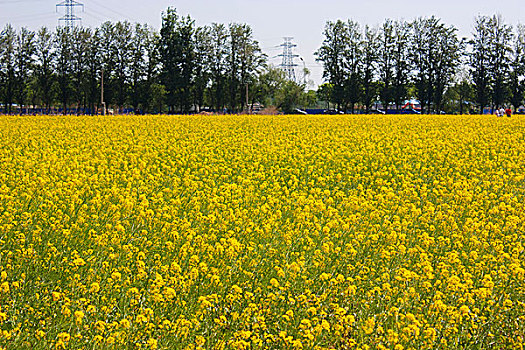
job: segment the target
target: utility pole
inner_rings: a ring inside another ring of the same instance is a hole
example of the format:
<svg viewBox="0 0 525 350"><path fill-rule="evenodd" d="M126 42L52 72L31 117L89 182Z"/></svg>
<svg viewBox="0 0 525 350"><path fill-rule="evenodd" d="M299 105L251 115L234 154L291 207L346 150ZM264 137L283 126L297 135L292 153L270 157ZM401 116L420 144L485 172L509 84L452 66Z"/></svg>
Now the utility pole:
<svg viewBox="0 0 525 350"><path fill-rule="evenodd" d="M282 57L282 63L280 67L285 73L286 78L291 81L296 82L296 78L295 69L297 66L294 62L295 58L300 57L293 53L293 49L298 46L292 43L293 37L284 37L284 42L281 46L283 47L283 53L278 57Z"/></svg>
<svg viewBox="0 0 525 350"><path fill-rule="evenodd" d="M65 0L56 5L56 12L61 7L65 7L65 15L59 19L59 25L63 25L71 29L75 26L77 22L81 22L81 18L75 15L75 8L80 7L84 10L84 5L76 0Z"/></svg>
<svg viewBox="0 0 525 350"><path fill-rule="evenodd" d="M103 109L103 115L106 115L106 104L104 100L104 69L102 69L101 72L101 105Z"/></svg>
<svg viewBox="0 0 525 350"><path fill-rule="evenodd" d="M306 88L307 84L307 74L306 63L304 59L302 58L304 57L300 57L301 62L302 60L303 66L303 83L305 86Z"/></svg>
<svg viewBox="0 0 525 350"><path fill-rule="evenodd" d="M251 108L249 106L249 86L250 85L246 84L246 105L247 113L250 114L251 114Z"/></svg>

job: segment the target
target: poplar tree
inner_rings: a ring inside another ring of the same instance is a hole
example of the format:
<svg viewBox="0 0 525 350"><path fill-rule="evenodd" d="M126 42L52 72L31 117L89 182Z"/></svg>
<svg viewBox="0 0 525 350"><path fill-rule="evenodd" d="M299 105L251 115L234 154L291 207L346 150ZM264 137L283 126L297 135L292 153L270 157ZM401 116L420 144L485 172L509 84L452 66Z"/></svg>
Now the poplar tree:
<svg viewBox="0 0 525 350"><path fill-rule="evenodd" d="M72 34L69 27L57 27L55 34L56 58L56 74L58 95L58 99L62 107L62 113L67 115L68 108L74 95L72 73L73 69L72 64L72 57L71 53L72 49Z"/></svg>
<svg viewBox="0 0 525 350"><path fill-rule="evenodd" d="M114 93L114 101L120 111L122 111L129 95L130 77L130 67L132 63L133 55L132 48L134 43L132 42L133 32L132 26L129 22L125 21L123 22L117 22L114 27L114 33L112 43L112 50L115 64L114 69L114 77L112 80Z"/></svg>
<svg viewBox="0 0 525 350"><path fill-rule="evenodd" d="M393 90L394 86L394 59L396 51L396 46L394 22L388 18L380 28L379 43L379 50L378 71L380 79L380 97L384 110L387 111L390 105L394 100L394 94Z"/></svg>
<svg viewBox="0 0 525 350"><path fill-rule="evenodd" d="M189 113L192 105L191 86L194 70L194 21L189 17L179 17L174 8L169 8L163 16L162 27L160 33L160 45L159 49L162 66L162 73L161 78L167 92L167 101L170 113L180 112L185 113Z"/></svg>
<svg viewBox="0 0 525 350"><path fill-rule="evenodd" d="M114 44L113 42L115 34L115 25L110 22L104 22L98 29L98 36L100 40L100 45L99 49L100 55L100 65L101 69L99 81L102 85L102 77L104 81L104 102L108 105L114 100L115 92L115 81L116 60L114 52Z"/></svg>
<svg viewBox="0 0 525 350"><path fill-rule="evenodd" d="M71 54L72 76L74 100L77 104L77 109L80 108L86 109L88 104L89 83L88 78L88 72L89 60L93 58L89 56L90 46L90 42L92 35L92 29L80 27L75 27L72 31Z"/></svg>
<svg viewBox="0 0 525 350"><path fill-rule="evenodd" d="M514 37L513 44L513 49L510 66L511 70L509 82L509 91L510 93L509 100L516 111L523 103L525 91L525 25L518 25Z"/></svg>
<svg viewBox="0 0 525 350"><path fill-rule="evenodd" d="M345 84L348 72L345 67L345 53L348 43L348 33L346 24L343 21L339 20L335 22L327 22L324 31L324 40L320 49L315 53L317 62L322 62L324 68L323 75L324 79L332 85L332 91L331 102L333 102L338 110L342 109L345 97Z"/></svg>
<svg viewBox="0 0 525 350"><path fill-rule="evenodd" d="M90 114L95 114L99 105L100 100L101 68L102 64L101 49L102 45L101 42L100 31L97 29L91 32L86 37L87 42L86 45L86 50L85 58L86 60L84 78L84 85L83 87L86 100L86 104L89 109Z"/></svg>
<svg viewBox="0 0 525 350"><path fill-rule="evenodd" d="M502 107L506 100L508 95L507 90L508 83L511 65L511 55L512 51L511 42L513 35L511 26L506 24L501 16L495 15L488 19L488 31L490 47L489 52L489 73L491 77L492 86L491 90L492 94L492 101L493 107L498 108Z"/></svg>
<svg viewBox="0 0 525 350"><path fill-rule="evenodd" d="M347 71L345 85L345 112L346 110L346 103L349 103L352 114L354 113L356 104L361 101L362 93L362 84L363 74L362 70L363 60L362 34L359 24L356 22L350 20L346 23L347 39L347 43L344 56L345 62L345 68Z"/></svg>
<svg viewBox="0 0 525 350"><path fill-rule="evenodd" d="M200 111L204 105L205 93L210 81L210 48L212 41L209 27L206 26L197 28L195 32L195 49L194 60L195 68L193 84L193 104L197 107L197 111Z"/></svg>
<svg viewBox="0 0 525 350"><path fill-rule="evenodd" d="M491 46L489 29L490 23L490 19L485 16L480 16L475 19L473 38L470 42L471 49L470 58L470 64L475 93L475 99L479 107L480 114L482 114L485 107L487 107L490 101L490 97L492 94L492 74L490 74L491 64L491 59L490 55Z"/></svg>
<svg viewBox="0 0 525 350"><path fill-rule="evenodd" d="M148 67L147 56L147 50L149 38L149 29L147 25L136 24L133 29L132 36L130 40L130 46L129 50L130 54L129 61L129 102L136 113L138 112L140 107L144 102L143 96L144 90L144 83L147 78L147 71Z"/></svg>
<svg viewBox="0 0 525 350"><path fill-rule="evenodd" d="M46 27L42 27L37 33L35 47L35 55L36 59L34 72L36 81L36 92L47 112L50 109L53 101L53 91L55 64L55 57L54 53L55 49L53 39L53 34Z"/></svg>
<svg viewBox="0 0 525 350"><path fill-rule="evenodd" d="M11 114L15 96L16 84L16 33L12 26L8 24L2 31L0 34L0 78L2 83L0 87L0 93L6 110L8 114Z"/></svg>
<svg viewBox="0 0 525 350"><path fill-rule="evenodd" d="M209 53L208 57L209 61L210 87L210 100L211 104L216 110L221 111L225 108L226 104L227 77L226 72L228 64L228 32L224 24L213 23L209 28L210 42Z"/></svg>
<svg viewBox="0 0 525 350"><path fill-rule="evenodd" d="M16 101L18 104L20 113L23 113L23 110L26 105L32 76L34 67L34 60L33 56L35 49L35 33L23 27L17 35L16 54L15 52L16 59L15 82L15 93Z"/></svg>
<svg viewBox="0 0 525 350"><path fill-rule="evenodd" d="M378 91L378 85L375 78L379 56L378 52L379 50L379 39L378 41L379 34L377 30L368 26L365 26L362 43L363 77L362 83L363 87L363 92L362 99L366 112L368 113L372 105L376 100Z"/></svg>
<svg viewBox="0 0 525 350"><path fill-rule="evenodd" d="M459 64L459 60L462 53L462 47L457 35L457 29L452 26L446 26L437 18L433 16L429 18L420 18L413 22L412 26L413 30L412 47L412 62L414 66L414 78L417 95L422 107L423 111L426 106L426 112L430 114L432 111L441 112L443 97L446 90L452 82L454 74Z"/></svg>
<svg viewBox="0 0 525 350"><path fill-rule="evenodd" d="M411 39L411 32L410 25L404 21L397 21L393 23L393 31L394 43L392 53L392 68L393 74L391 91L393 100L397 110L399 110L405 100L408 96L408 90L409 76L411 69L409 57L410 53L409 47Z"/></svg>

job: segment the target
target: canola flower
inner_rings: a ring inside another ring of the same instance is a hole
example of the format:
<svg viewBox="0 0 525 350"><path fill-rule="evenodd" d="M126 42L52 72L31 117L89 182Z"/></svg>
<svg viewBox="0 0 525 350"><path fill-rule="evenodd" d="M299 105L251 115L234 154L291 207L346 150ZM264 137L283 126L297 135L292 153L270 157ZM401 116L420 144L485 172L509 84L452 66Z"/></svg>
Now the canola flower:
<svg viewBox="0 0 525 350"><path fill-rule="evenodd" d="M0 117L0 348L5 349L432 349L523 349L525 342L524 228L525 216L525 119L453 116L322 116L225 116L140 117Z"/></svg>

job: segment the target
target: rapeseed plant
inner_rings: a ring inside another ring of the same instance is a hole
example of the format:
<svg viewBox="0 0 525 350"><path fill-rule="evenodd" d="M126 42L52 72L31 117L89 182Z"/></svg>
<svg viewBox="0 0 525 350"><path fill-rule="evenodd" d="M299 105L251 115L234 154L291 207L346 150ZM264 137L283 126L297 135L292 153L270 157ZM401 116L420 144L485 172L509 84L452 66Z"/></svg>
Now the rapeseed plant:
<svg viewBox="0 0 525 350"><path fill-rule="evenodd" d="M525 237L525 119L455 116L312 116L148 116L144 117L0 117L0 349L118 349L123 348L156 349L523 349L525 338Z"/></svg>

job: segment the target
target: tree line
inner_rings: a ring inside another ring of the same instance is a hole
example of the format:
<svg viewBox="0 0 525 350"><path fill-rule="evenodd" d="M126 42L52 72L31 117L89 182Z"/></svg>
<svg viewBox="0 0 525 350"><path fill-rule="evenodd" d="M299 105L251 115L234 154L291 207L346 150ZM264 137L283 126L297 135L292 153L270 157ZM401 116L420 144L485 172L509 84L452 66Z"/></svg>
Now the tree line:
<svg viewBox="0 0 525 350"><path fill-rule="evenodd" d="M497 108L507 105L517 108L523 104L525 89L525 27L507 25L500 16L478 16L475 20L471 39L460 38L456 27L445 24L436 17L419 18L412 21L386 20L380 27L360 26L356 21L328 21L325 27L323 44L315 54L324 69L324 84L315 91L307 91L307 84L288 81L281 70L270 65L249 25L236 23L226 24L219 23L198 27L192 18L181 16L172 7L163 12L161 29L157 31L146 25L123 22L107 22L94 29L81 27L59 27L52 31L46 27L33 31L23 28L16 32L9 24L0 33L0 106L6 113L25 112L29 106L38 106L44 113L56 108L62 111L91 114L100 113L104 102L120 112L131 111L138 113L187 113L208 110L220 112L238 112L249 110L257 103L267 106L274 106L284 112L295 112L296 108L325 106L344 112L371 111L378 103L385 108L399 109L410 99L418 99L423 112L482 112L485 107Z"/></svg>
<svg viewBox="0 0 525 350"><path fill-rule="evenodd" d="M301 85L288 82L281 71L267 65L267 58L262 52L249 25L233 23L228 25L216 23L198 28L192 18L180 16L173 7L164 12L160 31L156 31L146 25L123 22L107 22L95 29L80 27L58 27L53 32L44 26L36 32L23 28L17 32L9 24L0 32L0 105L7 113L20 112L27 112L28 106L39 106L43 112L49 112L52 108L89 114L100 113L103 101L121 112L127 109L137 112L150 113L186 113L202 110L205 106L216 111L240 112L256 102L275 105L285 110L293 108L288 99L292 96L292 104L302 99L304 90Z"/></svg>
<svg viewBox="0 0 525 350"><path fill-rule="evenodd" d="M478 16L475 20L472 39L459 38L457 27L445 24L437 17L419 18L411 22L387 20L379 27L361 26L353 20L328 22L324 30L324 41L322 47L316 52L317 60L323 64L326 83L318 91L339 110L353 112L358 105L369 111L378 100L384 108L400 108L406 100L413 98L418 100L423 112L434 113L445 110L463 113L474 108L482 113L485 107L499 108L505 105L518 108L523 104L525 88L525 27L521 25L513 27L505 23L501 16Z"/></svg>

